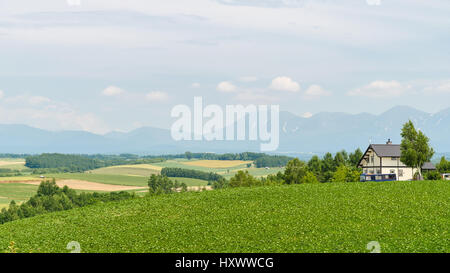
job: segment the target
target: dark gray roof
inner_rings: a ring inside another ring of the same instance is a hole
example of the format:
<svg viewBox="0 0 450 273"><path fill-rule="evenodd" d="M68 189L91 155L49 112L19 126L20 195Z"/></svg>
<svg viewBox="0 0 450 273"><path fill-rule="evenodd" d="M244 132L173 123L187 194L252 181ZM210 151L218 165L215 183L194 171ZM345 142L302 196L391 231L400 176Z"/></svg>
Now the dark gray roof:
<svg viewBox="0 0 450 273"><path fill-rule="evenodd" d="M394 144L373 144L369 146L375 151L375 153L380 157L400 157L401 155L400 145Z"/></svg>
<svg viewBox="0 0 450 273"><path fill-rule="evenodd" d="M424 163L424 164L422 168L424 170L436 170L436 167L431 162L428 162Z"/></svg>

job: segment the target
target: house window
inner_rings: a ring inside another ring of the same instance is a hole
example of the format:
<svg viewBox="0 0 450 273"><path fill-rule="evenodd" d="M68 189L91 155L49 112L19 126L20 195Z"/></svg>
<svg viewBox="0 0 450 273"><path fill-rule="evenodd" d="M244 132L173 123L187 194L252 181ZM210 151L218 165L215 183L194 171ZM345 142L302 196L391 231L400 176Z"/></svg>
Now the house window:
<svg viewBox="0 0 450 273"><path fill-rule="evenodd" d="M376 174L381 174L381 169L377 169L376 172Z"/></svg>
<svg viewBox="0 0 450 273"><path fill-rule="evenodd" d="M392 157L391 159L392 161L396 161L398 159L396 157Z"/></svg>
<svg viewBox="0 0 450 273"><path fill-rule="evenodd" d="M370 161L372 163L374 163L374 156L371 156Z"/></svg>
<svg viewBox="0 0 450 273"><path fill-rule="evenodd" d="M398 173L399 177L403 177L403 170L399 170L399 175Z"/></svg>
<svg viewBox="0 0 450 273"><path fill-rule="evenodd" d="M390 172L391 174L395 174L395 170L393 169L391 169Z"/></svg>

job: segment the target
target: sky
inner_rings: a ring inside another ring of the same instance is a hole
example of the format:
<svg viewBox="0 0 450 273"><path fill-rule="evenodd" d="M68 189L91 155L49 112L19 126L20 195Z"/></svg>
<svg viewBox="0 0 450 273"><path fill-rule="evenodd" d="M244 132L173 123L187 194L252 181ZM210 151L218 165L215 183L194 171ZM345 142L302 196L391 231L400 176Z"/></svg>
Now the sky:
<svg viewBox="0 0 450 273"><path fill-rule="evenodd" d="M50 130L82 130L102 134L112 131L128 131L144 126L171 128L171 109L178 104L193 105L194 96L202 96L205 104L261 104L280 105L280 109L308 118L320 112L374 113L379 114L397 105L407 105L433 114L450 106L450 1L446 0L144 0L0 0L0 124L23 124Z"/></svg>

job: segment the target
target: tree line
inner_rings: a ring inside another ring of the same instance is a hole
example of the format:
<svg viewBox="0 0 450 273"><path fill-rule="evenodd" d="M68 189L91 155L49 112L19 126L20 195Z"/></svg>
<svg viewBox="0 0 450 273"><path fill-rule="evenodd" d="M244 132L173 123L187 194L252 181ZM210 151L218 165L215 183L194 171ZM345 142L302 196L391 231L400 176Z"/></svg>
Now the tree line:
<svg viewBox="0 0 450 273"><path fill-rule="evenodd" d="M271 155L268 155L257 158L254 162L257 168L272 167L282 167L286 166L289 161L293 159L292 157L284 156Z"/></svg>
<svg viewBox="0 0 450 273"><path fill-rule="evenodd" d="M119 157L105 156L101 157L98 155L94 156L63 154L51 153L53 154L45 154L30 156L26 157L26 161L25 166L34 169L40 169L33 173L58 172L82 172L99 168L111 166L133 164L148 164L161 162L165 159L157 158L146 158L148 159L140 158L134 159Z"/></svg>
<svg viewBox="0 0 450 273"><path fill-rule="evenodd" d="M38 188L37 193L26 202L20 205L16 205L15 201L11 201L8 209L3 208L0 213L0 224L20 219L27 218L42 214L51 212L67 210L79 207L83 207L89 205L100 202L106 202L117 201L135 198L134 193L123 192L99 193L83 193L77 194L76 191L67 187L61 188L57 186L54 180L52 181L43 181Z"/></svg>
<svg viewBox="0 0 450 273"><path fill-rule="evenodd" d="M322 158L315 156L311 158L308 162L302 161L296 158L288 162L284 172L279 172L275 175L270 175L264 178L257 178L251 175L247 170L243 171L239 171L229 180L221 180L212 184L215 189L230 187L246 187L272 185L294 184L313 183L340 182L359 182L362 170L356 167L362 155L362 151L358 149L353 153L349 154L345 151L338 152L334 156L329 152Z"/></svg>
<svg viewBox="0 0 450 273"><path fill-rule="evenodd" d="M176 177L191 178L204 180L209 181L217 181L221 179L222 177L221 175L211 172L205 172L196 170L179 168L172 168L166 167L168 168L164 168L160 171L162 176L171 177Z"/></svg>

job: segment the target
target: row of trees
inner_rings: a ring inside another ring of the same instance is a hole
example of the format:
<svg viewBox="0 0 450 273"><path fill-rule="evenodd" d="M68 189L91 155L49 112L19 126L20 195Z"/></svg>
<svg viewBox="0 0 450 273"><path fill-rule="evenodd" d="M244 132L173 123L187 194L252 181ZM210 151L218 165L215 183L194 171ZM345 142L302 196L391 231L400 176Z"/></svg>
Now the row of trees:
<svg viewBox="0 0 450 273"><path fill-rule="evenodd" d="M254 161L255 164L257 168L272 167L282 167L286 166L289 161L293 159L292 157L284 156L267 155L259 158Z"/></svg>
<svg viewBox="0 0 450 273"><path fill-rule="evenodd" d="M4 177L19 176L23 174L18 170L15 170L4 168L0 168L0 177Z"/></svg>
<svg viewBox="0 0 450 273"><path fill-rule="evenodd" d="M24 218L32 217L41 214L52 212L72 209L73 208L87 206L99 202L105 202L116 201L134 198L135 195L127 192L97 193L85 193L77 194L75 190L69 189L66 185L63 189L57 186L54 180L52 181L43 181L40 185L35 196L31 197L30 200L18 206L14 201L11 201L8 209L3 208L0 213L0 224Z"/></svg>
<svg viewBox="0 0 450 273"><path fill-rule="evenodd" d="M221 180L222 176L218 174L210 172L205 172L196 170L179 168L163 168L161 171L161 175L169 177L177 177L192 178L204 180L209 181L216 181Z"/></svg>
<svg viewBox="0 0 450 273"><path fill-rule="evenodd" d="M98 156L100 155L92 156L81 155L61 154L54 153L52 154L44 154L26 157L26 166L33 169L40 169L33 173L46 172L82 172L99 168L118 165L135 164L148 164L161 162L165 159L157 158L139 158L135 159L126 157L106 156Z"/></svg>
<svg viewBox="0 0 450 273"><path fill-rule="evenodd" d="M315 156L307 162L302 161L296 158L288 162L284 173L280 172L275 175L270 175L266 178L257 178L249 174L249 171L240 171L233 177L229 181L225 180L220 180L212 184L215 189L229 187L246 187L271 185L294 184L336 182L359 182L361 173L360 169L356 168L357 163L362 156L362 152L358 149L354 153L348 154L345 151L337 152L334 157L330 152L322 158Z"/></svg>

